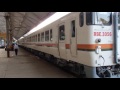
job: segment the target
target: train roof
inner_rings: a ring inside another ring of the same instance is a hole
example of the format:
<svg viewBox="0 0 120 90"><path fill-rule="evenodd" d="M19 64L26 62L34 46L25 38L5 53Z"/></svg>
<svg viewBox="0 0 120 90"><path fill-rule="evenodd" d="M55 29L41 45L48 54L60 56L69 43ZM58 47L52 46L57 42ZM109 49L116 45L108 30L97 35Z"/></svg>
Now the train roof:
<svg viewBox="0 0 120 90"><path fill-rule="evenodd" d="M40 29L39 29L36 31L28 35L25 36L31 36L32 34L40 32L41 29L41 31L44 30L44 28L49 28L50 30L49 26L52 26L50 25L55 24L65 20L68 18L69 18L69 16L73 15L73 16L77 14L74 12L72 12L62 17L51 23L47 25ZM77 13L79 13L78 11ZM66 19L66 17L67 17L67 18Z"/></svg>

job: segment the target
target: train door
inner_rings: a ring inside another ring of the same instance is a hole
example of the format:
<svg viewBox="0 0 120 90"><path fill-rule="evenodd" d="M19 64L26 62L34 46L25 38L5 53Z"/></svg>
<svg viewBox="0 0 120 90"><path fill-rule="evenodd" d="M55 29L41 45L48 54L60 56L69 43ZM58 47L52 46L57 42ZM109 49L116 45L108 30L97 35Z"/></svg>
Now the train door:
<svg viewBox="0 0 120 90"><path fill-rule="evenodd" d="M117 64L118 62L120 65L120 12L118 13L119 12L115 12L114 15L114 58Z"/></svg>
<svg viewBox="0 0 120 90"><path fill-rule="evenodd" d="M72 19L70 23L71 23L71 29L70 42L70 48L71 54L72 56L76 56L77 54L77 50L76 45L77 47L76 42L76 20L74 19Z"/></svg>
<svg viewBox="0 0 120 90"><path fill-rule="evenodd" d="M66 53L65 40L65 24L63 22L61 25L60 23L58 28L59 32L58 30L59 34L58 33L59 37L59 50L60 58L65 59L66 59Z"/></svg>

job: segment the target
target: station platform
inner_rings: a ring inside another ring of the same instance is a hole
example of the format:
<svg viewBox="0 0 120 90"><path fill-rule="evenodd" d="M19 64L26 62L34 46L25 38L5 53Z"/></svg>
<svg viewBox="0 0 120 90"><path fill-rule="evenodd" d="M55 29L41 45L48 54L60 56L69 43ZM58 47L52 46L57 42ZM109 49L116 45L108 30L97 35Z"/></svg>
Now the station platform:
<svg viewBox="0 0 120 90"><path fill-rule="evenodd" d="M10 51L10 56L8 59L7 55L7 51L4 50L6 49L1 49L0 47L0 78L74 78L76 77L55 66L50 63L35 56L21 48L19 48L19 51L17 56L16 56L14 51Z"/></svg>

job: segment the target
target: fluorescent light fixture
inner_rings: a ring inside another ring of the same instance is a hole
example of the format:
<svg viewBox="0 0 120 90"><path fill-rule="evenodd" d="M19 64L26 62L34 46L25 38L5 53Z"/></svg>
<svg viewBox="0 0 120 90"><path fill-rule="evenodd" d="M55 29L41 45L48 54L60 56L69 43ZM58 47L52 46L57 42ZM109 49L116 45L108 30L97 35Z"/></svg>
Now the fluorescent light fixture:
<svg viewBox="0 0 120 90"><path fill-rule="evenodd" d="M20 37L18 40L22 39L23 38L25 37Z"/></svg>
<svg viewBox="0 0 120 90"><path fill-rule="evenodd" d="M57 12L45 20L37 26L31 30L26 34L23 36L26 36L40 29L53 22L66 15L72 12Z"/></svg>

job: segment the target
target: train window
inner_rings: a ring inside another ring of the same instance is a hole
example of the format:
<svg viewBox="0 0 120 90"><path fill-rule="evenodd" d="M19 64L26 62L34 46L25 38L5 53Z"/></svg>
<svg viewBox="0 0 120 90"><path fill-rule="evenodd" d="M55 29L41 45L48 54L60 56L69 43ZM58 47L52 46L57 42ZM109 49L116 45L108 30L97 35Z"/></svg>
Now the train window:
<svg viewBox="0 0 120 90"><path fill-rule="evenodd" d="M38 42L40 42L40 34L38 34Z"/></svg>
<svg viewBox="0 0 120 90"><path fill-rule="evenodd" d="M32 43L33 41L33 35L32 37Z"/></svg>
<svg viewBox="0 0 120 90"><path fill-rule="evenodd" d="M34 37L34 42L36 42L36 34Z"/></svg>
<svg viewBox="0 0 120 90"><path fill-rule="evenodd" d="M34 41L34 35L33 37L33 43Z"/></svg>
<svg viewBox="0 0 120 90"><path fill-rule="evenodd" d="M118 22L120 25L120 11L118 14Z"/></svg>
<svg viewBox="0 0 120 90"><path fill-rule="evenodd" d="M34 36L32 36L32 43L34 40Z"/></svg>
<svg viewBox="0 0 120 90"><path fill-rule="evenodd" d="M79 22L81 28L84 24L84 13L82 11L79 16L80 21L79 19Z"/></svg>
<svg viewBox="0 0 120 90"><path fill-rule="evenodd" d="M92 25L93 23L92 22L93 20L91 19L93 19L92 16L93 16L92 13L93 12L86 12L86 24L88 25Z"/></svg>
<svg viewBox="0 0 120 90"><path fill-rule="evenodd" d="M35 34L34 36L34 43L35 41Z"/></svg>
<svg viewBox="0 0 120 90"><path fill-rule="evenodd" d="M35 39L37 43L37 34L36 36L36 39Z"/></svg>
<svg viewBox="0 0 120 90"><path fill-rule="evenodd" d="M29 38L29 43L30 41L30 36Z"/></svg>
<svg viewBox="0 0 120 90"><path fill-rule="evenodd" d="M41 35L41 41L44 42L44 32L42 32Z"/></svg>
<svg viewBox="0 0 120 90"><path fill-rule="evenodd" d="M96 13L95 18L95 24L109 25L111 25L112 21L112 13L110 12L96 12L95 15Z"/></svg>
<svg viewBox="0 0 120 90"><path fill-rule="evenodd" d="M31 41L31 36L30 38L30 43Z"/></svg>
<svg viewBox="0 0 120 90"><path fill-rule="evenodd" d="M34 41L34 35L33 37L33 43Z"/></svg>
<svg viewBox="0 0 120 90"><path fill-rule="evenodd" d="M34 41L34 35L33 37L33 43Z"/></svg>
<svg viewBox="0 0 120 90"><path fill-rule="evenodd" d="M49 30L47 31L45 31L45 41L49 41Z"/></svg>
<svg viewBox="0 0 120 90"><path fill-rule="evenodd" d="M59 32L60 38L59 36L60 40L65 40L65 32L64 25L63 25L59 27Z"/></svg>
<svg viewBox="0 0 120 90"><path fill-rule="evenodd" d="M32 37L32 43L33 41L33 35Z"/></svg>
<svg viewBox="0 0 120 90"><path fill-rule="evenodd" d="M52 41L52 29L50 29L50 41Z"/></svg>
<svg viewBox="0 0 120 90"><path fill-rule="evenodd" d="M118 23L119 25L120 23L120 11L118 14ZM120 26L118 25L118 30L120 30Z"/></svg>
<svg viewBox="0 0 120 90"><path fill-rule="evenodd" d="M110 12L86 12L86 24L89 25L111 25L112 23L112 13Z"/></svg>
<svg viewBox="0 0 120 90"><path fill-rule="evenodd" d="M71 22L71 37L75 37L75 20L74 20L72 21Z"/></svg>

